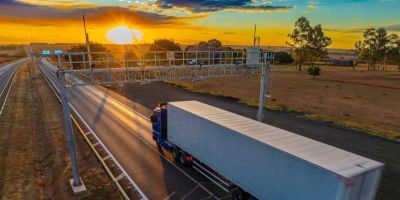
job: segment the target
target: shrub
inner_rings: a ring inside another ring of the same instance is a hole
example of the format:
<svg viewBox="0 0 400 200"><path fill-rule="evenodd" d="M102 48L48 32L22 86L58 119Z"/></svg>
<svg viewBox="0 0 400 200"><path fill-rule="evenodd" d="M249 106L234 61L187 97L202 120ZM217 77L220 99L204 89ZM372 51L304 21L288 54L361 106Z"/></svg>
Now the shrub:
<svg viewBox="0 0 400 200"><path fill-rule="evenodd" d="M291 55L287 52L282 51L280 52L275 52L274 59L275 57L275 62L279 64L289 64L293 63L293 59Z"/></svg>
<svg viewBox="0 0 400 200"><path fill-rule="evenodd" d="M321 68L317 66L313 67L315 66L311 67L310 66L307 70L308 74L313 76L314 79L315 77L320 75L321 73Z"/></svg>

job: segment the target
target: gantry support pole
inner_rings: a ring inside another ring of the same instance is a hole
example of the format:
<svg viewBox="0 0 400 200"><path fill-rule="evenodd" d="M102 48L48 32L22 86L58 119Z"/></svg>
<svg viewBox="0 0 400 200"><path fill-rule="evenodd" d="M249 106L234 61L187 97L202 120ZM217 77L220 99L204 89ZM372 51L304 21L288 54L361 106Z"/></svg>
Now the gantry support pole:
<svg viewBox="0 0 400 200"><path fill-rule="evenodd" d="M264 59L264 63L262 65L262 70L261 79L260 90L259 103L259 107L257 117L258 117L258 121L263 122L264 122L265 118L265 109L267 101L267 94L266 96L267 90L268 74L268 70L270 66L269 59L268 61L265 57Z"/></svg>
<svg viewBox="0 0 400 200"><path fill-rule="evenodd" d="M82 181L79 176L78 164L77 157L75 141L73 133L73 128L72 124L70 108L69 103L68 94L65 81L65 74L62 69L61 60L60 56L58 57L60 70L57 73L59 79L60 85L60 92L63 114L63 118L66 135L66 141L71 160L71 166L73 178L70 181L74 193L78 193L86 191L86 189Z"/></svg>

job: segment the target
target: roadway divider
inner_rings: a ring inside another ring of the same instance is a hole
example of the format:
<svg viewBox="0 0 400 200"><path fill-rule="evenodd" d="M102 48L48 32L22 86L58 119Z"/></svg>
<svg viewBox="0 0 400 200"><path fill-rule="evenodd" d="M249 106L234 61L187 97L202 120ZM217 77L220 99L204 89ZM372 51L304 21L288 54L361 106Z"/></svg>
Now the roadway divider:
<svg viewBox="0 0 400 200"><path fill-rule="evenodd" d="M75 108L70 103L71 112L71 116L72 120L87 143L95 155L97 159L101 164L109 177L114 183L116 187L119 191L121 195L124 199L137 199L146 200L148 199L135 182L131 178L128 174L122 167L108 149L101 141L90 127L79 114ZM60 102L62 101L59 95L60 92L55 83L53 83L46 72L42 68L38 63L36 59L34 59L35 63L38 67L42 73L50 87Z"/></svg>

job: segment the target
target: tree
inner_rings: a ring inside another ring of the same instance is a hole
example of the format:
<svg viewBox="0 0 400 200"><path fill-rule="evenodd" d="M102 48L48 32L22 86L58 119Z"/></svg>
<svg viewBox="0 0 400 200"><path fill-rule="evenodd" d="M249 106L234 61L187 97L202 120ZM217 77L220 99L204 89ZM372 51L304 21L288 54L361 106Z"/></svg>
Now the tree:
<svg viewBox="0 0 400 200"><path fill-rule="evenodd" d="M193 45L189 45L185 47L184 51L188 51L195 46Z"/></svg>
<svg viewBox="0 0 400 200"><path fill-rule="evenodd" d="M207 42L208 46L216 49L221 49L222 45L222 44L219 40L215 39L212 39Z"/></svg>
<svg viewBox="0 0 400 200"><path fill-rule="evenodd" d="M309 51L310 52L309 57L311 62L311 66L314 67L314 62L318 60L323 59L328 53L327 48L332 42L331 38L325 36L323 31L321 25L316 25L310 32L311 37L308 39L310 39L309 44L310 42Z"/></svg>
<svg viewBox="0 0 400 200"><path fill-rule="evenodd" d="M385 70L386 68L386 64L388 56L389 46L388 47L389 41L389 39L386 31L384 28L380 28L376 30L377 46L377 55L378 59L377 60L381 62L383 64L383 68L381 69ZM379 66L378 64L378 68L379 70Z"/></svg>
<svg viewBox="0 0 400 200"><path fill-rule="evenodd" d="M309 34L312 28L311 29L310 23L308 19L304 17L300 17L295 23L295 27L292 33L288 34L289 39L293 41L291 42L287 42L287 44L293 47L295 47L295 49L291 52L295 62L298 64L298 68L300 72L301 70L302 65L306 59L307 50L309 38Z"/></svg>
<svg viewBox="0 0 400 200"><path fill-rule="evenodd" d="M197 44L188 46L185 50L188 51L214 51L229 50L229 48L227 47L223 47L222 42L216 39L212 39L208 41L201 41L198 43Z"/></svg>
<svg viewBox="0 0 400 200"><path fill-rule="evenodd" d="M400 71L400 37L396 34L392 34L388 36L389 41L388 46L389 46L388 55L388 59L391 63L396 64L397 64L397 70Z"/></svg>
<svg viewBox="0 0 400 200"><path fill-rule="evenodd" d="M327 48L332 42L331 38L327 37L324 33L321 25L316 25L315 27L311 27L309 20L304 17L300 17L295 23L295 27L292 33L288 34L288 36L291 41L286 43L295 48L292 52L291 52L295 62L298 64L298 68L300 72L302 65L305 61L310 61L313 68L314 62L321 59L327 55Z"/></svg>
<svg viewBox="0 0 400 200"><path fill-rule="evenodd" d="M368 60L368 70L376 70L376 64L383 64L383 69L385 69L390 49L390 40L385 29L383 28L376 29L372 28L368 28L363 34L363 41L359 41L355 43L356 53L357 51L357 56L359 60ZM379 70L379 65L378 68Z"/></svg>
<svg viewBox="0 0 400 200"><path fill-rule="evenodd" d="M99 43L91 43L89 44L91 53L100 52L106 52L107 50L108 49L101 44ZM80 44L78 45L74 45L67 51L70 52L87 52L87 48L85 44ZM71 57L72 61L83 61L84 58L88 63L89 59L87 55L85 55L85 59L82 55L72 55ZM104 55L98 54L91 54L91 57L92 61L99 61L104 59ZM82 67L81 64L77 63L74 63L74 68L77 67ZM67 60L69 60L69 56L67 55L65 55L64 59Z"/></svg>
<svg viewBox="0 0 400 200"><path fill-rule="evenodd" d="M181 51L181 48L179 44L174 42L174 40L172 39L156 39L151 46L150 45L149 51Z"/></svg>
<svg viewBox="0 0 400 200"><path fill-rule="evenodd" d="M282 51L280 52L275 52L274 57L275 62L279 63L280 64L286 64L293 63L293 58L289 53Z"/></svg>
<svg viewBox="0 0 400 200"><path fill-rule="evenodd" d="M198 46L204 46L204 47L208 46L208 42L204 41L200 41L198 44Z"/></svg>

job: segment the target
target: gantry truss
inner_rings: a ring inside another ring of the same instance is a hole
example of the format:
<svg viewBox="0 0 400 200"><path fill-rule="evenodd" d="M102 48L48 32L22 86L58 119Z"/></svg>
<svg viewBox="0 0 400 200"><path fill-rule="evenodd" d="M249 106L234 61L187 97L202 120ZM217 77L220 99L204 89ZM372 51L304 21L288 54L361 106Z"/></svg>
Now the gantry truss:
<svg viewBox="0 0 400 200"><path fill-rule="evenodd" d="M198 51L194 52L176 51L153 51L151 52L107 52L91 53L92 60L89 60L88 52L74 52L62 54L58 56L58 64L61 71L65 74L65 83L67 87L72 86L106 84L118 84L130 82L137 82L146 83L156 81L185 80L200 80L214 78L248 76L262 75L262 68L273 59L273 54L259 51L252 52L246 51Z"/></svg>

